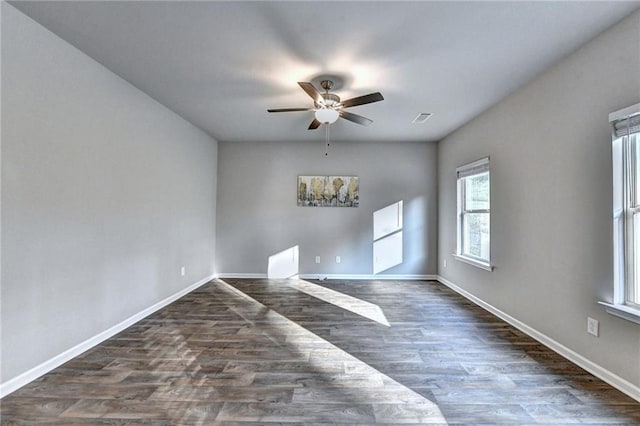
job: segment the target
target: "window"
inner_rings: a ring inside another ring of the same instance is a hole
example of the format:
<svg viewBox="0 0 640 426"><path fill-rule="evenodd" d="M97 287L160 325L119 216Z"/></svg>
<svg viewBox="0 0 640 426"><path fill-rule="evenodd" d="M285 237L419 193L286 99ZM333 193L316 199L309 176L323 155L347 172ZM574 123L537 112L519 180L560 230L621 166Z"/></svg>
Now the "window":
<svg viewBox="0 0 640 426"><path fill-rule="evenodd" d="M488 157L457 168L458 215L457 228L457 248L455 258L487 270L493 270L490 261L490 182L489 159Z"/></svg>
<svg viewBox="0 0 640 426"><path fill-rule="evenodd" d="M633 106L611 114L610 119L612 126L613 194L613 246L614 268L614 286L613 303L603 303L609 312L640 323L640 103Z"/></svg>

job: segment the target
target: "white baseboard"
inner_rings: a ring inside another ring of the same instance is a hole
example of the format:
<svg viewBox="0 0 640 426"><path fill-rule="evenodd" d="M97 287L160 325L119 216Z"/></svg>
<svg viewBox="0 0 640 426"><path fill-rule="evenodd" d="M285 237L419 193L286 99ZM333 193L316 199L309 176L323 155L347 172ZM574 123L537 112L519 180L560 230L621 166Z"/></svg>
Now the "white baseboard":
<svg viewBox="0 0 640 426"><path fill-rule="evenodd" d="M104 331L63 352L33 368L19 375L0 384L0 399L77 356L127 328L144 318L182 297L210 281L214 276L212 275L205 278L151 306Z"/></svg>
<svg viewBox="0 0 640 426"><path fill-rule="evenodd" d="M325 279L348 280L433 280L433 281L437 280L437 275L409 274L381 274L377 275L371 274L301 274L297 277L301 279L310 279L321 280ZM215 277L223 279L226 278L249 279L268 279L267 274L253 273L220 273Z"/></svg>
<svg viewBox="0 0 640 426"><path fill-rule="evenodd" d="M349 280L437 280L437 275L407 274L381 274L377 275L371 274L302 274L298 277L302 279L311 279L320 280L324 279Z"/></svg>
<svg viewBox="0 0 640 426"><path fill-rule="evenodd" d="M249 279L267 279L267 274L265 273L218 273L217 275L216 273L216 278L224 279L225 278Z"/></svg>
<svg viewBox="0 0 640 426"><path fill-rule="evenodd" d="M551 338L477 297L450 281L443 277L438 275L437 280L444 285L505 321L562 356L631 397L640 402L640 388L632 383L597 364Z"/></svg>

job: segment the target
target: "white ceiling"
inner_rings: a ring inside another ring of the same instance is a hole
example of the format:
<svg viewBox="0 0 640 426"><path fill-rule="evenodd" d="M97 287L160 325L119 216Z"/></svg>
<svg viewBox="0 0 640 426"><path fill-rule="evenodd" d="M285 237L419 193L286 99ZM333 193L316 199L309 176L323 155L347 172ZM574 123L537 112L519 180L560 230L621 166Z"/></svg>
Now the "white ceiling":
<svg viewBox="0 0 640 426"><path fill-rule="evenodd" d="M190 2L125 1L81 2L11 2L11 4L220 141L299 141L323 139L323 130L307 131L312 112L269 114L267 108L312 107L312 100L297 86L296 81L318 82L324 74L337 76L336 91L343 99L378 91L386 97L382 102L355 107L348 110L375 120L368 128L341 119L331 127L332 140L419 141L439 140L640 6L640 2L549 1L545 2ZM410 123L420 111L435 114L424 125Z"/></svg>

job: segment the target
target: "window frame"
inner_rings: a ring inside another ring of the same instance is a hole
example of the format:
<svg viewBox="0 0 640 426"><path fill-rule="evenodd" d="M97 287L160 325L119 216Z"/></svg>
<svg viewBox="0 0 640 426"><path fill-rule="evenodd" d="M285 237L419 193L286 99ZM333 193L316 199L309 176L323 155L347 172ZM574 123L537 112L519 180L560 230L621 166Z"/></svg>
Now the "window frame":
<svg viewBox="0 0 640 426"><path fill-rule="evenodd" d="M463 165L456 168L457 194L457 236L456 251L453 255L455 259L491 272L495 268L491 263L491 202L491 195L490 161L490 157L485 157L478 160ZM489 214L489 255L486 259L469 253L465 253L465 248L468 244L464 237L465 216L473 214ZM489 179L489 209L468 209L466 199L466 180L483 174L487 174Z"/></svg>
<svg viewBox="0 0 640 426"><path fill-rule="evenodd" d="M631 120L637 121L640 116L640 103L610 114L609 119L612 126L612 179L613 197L612 201L613 213L613 296L611 302L599 302L611 314L640 324L640 297L634 294L640 287L640 262L636 253L640 248L640 224L636 215L640 214L640 129L628 127ZM620 124L627 122L627 134L624 134L624 126Z"/></svg>

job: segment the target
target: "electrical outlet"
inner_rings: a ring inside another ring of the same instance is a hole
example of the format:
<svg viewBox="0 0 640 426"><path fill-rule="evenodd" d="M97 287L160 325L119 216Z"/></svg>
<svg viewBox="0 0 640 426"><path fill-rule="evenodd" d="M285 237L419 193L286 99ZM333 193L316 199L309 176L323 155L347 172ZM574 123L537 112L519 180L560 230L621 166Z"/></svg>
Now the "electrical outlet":
<svg viewBox="0 0 640 426"><path fill-rule="evenodd" d="M335 258L335 262L338 264L341 263L341 258L340 256L336 256Z"/></svg>
<svg viewBox="0 0 640 426"><path fill-rule="evenodd" d="M180 272L181 272L181 276L185 276L186 270L184 266L182 266Z"/></svg>
<svg viewBox="0 0 640 426"><path fill-rule="evenodd" d="M587 332L592 335L598 337L599 333L599 321L590 317L588 317L587 326Z"/></svg>
<svg viewBox="0 0 640 426"><path fill-rule="evenodd" d="M316 264L320 264L320 256L315 256L315 262Z"/></svg>
<svg viewBox="0 0 640 426"><path fill-rule="evenodd" d="M443 267L446 268L447 266L447 260L445 260L447 259L443 260Z"/></svg>

